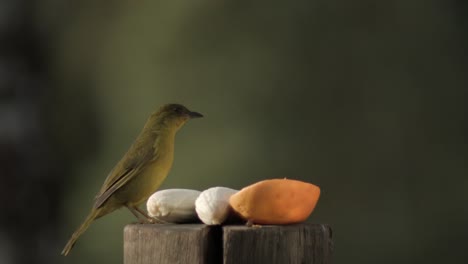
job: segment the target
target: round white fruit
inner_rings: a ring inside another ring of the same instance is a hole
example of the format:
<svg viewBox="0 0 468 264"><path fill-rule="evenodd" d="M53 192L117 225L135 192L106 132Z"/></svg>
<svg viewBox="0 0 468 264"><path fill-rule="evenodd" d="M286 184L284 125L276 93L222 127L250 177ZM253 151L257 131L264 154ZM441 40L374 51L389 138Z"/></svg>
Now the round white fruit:
<svg viewBox="0 0 468 264"><path fill-rule="evenodd" d="M232 189L224 187L213 187L202 192L196 200L195 203L195 209L198 216L202 222L208 225L220 225L226 220L229 215L231 211L229 204L229 197L239 191Z"/></svg>
<svg viewBox="0 0 468 264"><path fill-rule="evenodd" d="M197 220L197 215L195 209L195 201L200 194L200 191L185 189L169 189L156 192L152 195L150 197L147 202L147 209L149 216L167 222L178 223L189 222Z"/></svg>

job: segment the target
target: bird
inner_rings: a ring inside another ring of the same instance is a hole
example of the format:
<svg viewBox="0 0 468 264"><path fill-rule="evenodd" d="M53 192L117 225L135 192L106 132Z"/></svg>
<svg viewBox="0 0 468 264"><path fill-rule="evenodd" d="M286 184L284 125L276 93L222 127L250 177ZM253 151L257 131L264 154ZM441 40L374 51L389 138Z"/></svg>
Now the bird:
<svg viewBox="0 0 468 264"><path fill-rule="evenodd" d="M109 173L95 199L94 204L90 212L84 221L71 236L64 248L61 254L67 256L80 236L84 233L93 221L118 209L124 207L128 208L133 215L141 222L146 223L154 223L155 219L150 217L141 209L138 206L150 197L149 196L157 190L168 174L172 166L174 155L174 146L175 136L178 130L190 119L204 117L200 113L191 111L181 104L165 104L150 115L141 131L126 153Z"/></svg>

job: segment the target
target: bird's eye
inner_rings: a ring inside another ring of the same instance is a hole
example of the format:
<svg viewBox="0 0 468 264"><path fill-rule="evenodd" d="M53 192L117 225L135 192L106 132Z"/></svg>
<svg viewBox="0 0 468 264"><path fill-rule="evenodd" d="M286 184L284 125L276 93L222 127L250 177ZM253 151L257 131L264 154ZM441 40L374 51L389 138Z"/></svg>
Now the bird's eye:
<svg viewBox="0 0 468 264"><path fill-rule="evenodd" d="M175 107L177 108L174 108L174 112L179 113L183 112L181 111L183 110L179 107Z"/></svg>

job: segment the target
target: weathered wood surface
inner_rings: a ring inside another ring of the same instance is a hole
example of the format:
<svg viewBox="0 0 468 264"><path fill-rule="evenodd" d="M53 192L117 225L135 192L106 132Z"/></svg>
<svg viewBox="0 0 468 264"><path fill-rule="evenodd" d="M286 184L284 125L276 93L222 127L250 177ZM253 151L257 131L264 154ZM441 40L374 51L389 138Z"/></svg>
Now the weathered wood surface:
<svg viewBox="0 0 468 264"><path fill-rule="evenodd" d="M230 264L241 263L245 264L256 263L282 264L286 263L291 264L299 263L304 264L327 264L331 263L331 257L333 248L331 228L327 225L319 224L297 224L297 225L248 227L246 226L227 226L223 227L223 251L224 264Z"/></svg>
<svg viewBox="0 0 468 264"><path fill-rule="evenodd" d="M282 264L286 263L291 264L299 263L304 264L331 264L331 256L333 247L330 227L322 224L302 224L282 226L271 226L249 227L241 225L233 225L221 227L217 226L207 226L200 224L170 225L151 225L133 224L125 227L124 234L124 264L147 264L151 263L166 264L188 263L219 264L255 263Z"/></svg>
<svg viewBox="0 0 468 264"><path fill-rule="evenodd" d="M211 228L203 224L167 225L134 224L125 226L124 235L124 264L183 264L188 263L213 264L222 262L221 236L221 228Z"/></svg>

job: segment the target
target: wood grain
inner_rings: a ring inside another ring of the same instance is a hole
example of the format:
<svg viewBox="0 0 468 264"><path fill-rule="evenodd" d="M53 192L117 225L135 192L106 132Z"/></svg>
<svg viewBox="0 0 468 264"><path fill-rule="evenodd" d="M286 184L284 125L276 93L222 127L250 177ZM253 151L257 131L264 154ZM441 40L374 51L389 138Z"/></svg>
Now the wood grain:
<svg viewBox="0 0 468 264"><path fill-rule="evenodd" d="M333 247L331 230L328 225L307 223L294 225L249 227L242 225L231 225L222 227L216 226L208 226L200 224L184 224L156 225L134 224L126 226L124 232L124 264L147 264L151 263L166 264L183 264L187 263L214 264L261 263L276 264L330 264Z"/></svg>
<svg viewBox="0 0 468 264"><path fill-rule="evenodd" d="M327 225L319 224L298 224L296 225L248 227L246 226L227 226L223 227L223 252L224 264L230 264L241 263L245 264L254 263L284 264L285 263L292 264L299 263L304 264L308 263L312 264L327 264L331 263L331 256L333 248L331 228Z"/></svg>
<svg viewBox="0 0 468 264"><path fill-rule="evenodd" d="M221 227L210 227L201 224L167 225L137 224L133 224L125 226L124 233L124 264L148 264L152 263L163 264L183 264L188 263L213 264L222 262L221 235Z"/></svg>

